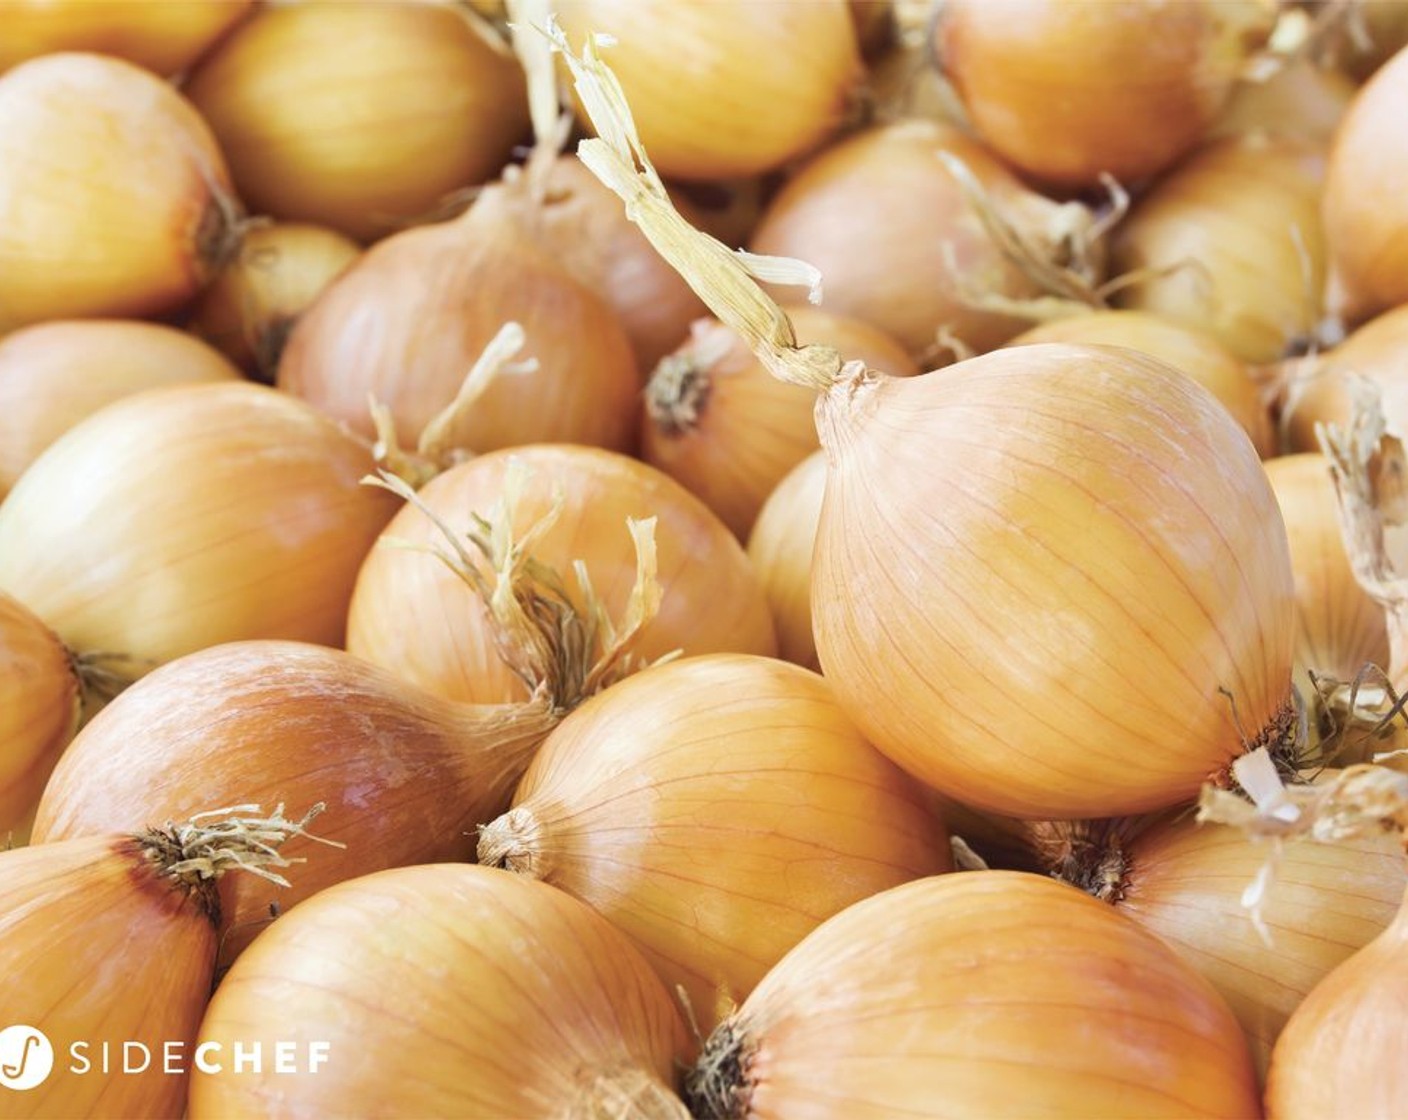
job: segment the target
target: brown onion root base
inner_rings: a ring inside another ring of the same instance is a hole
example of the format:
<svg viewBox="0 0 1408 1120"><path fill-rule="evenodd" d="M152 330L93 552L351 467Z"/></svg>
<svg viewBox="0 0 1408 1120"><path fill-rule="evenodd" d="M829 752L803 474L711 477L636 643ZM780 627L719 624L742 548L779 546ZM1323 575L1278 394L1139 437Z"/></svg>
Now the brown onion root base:
<svg viewBox="0 0 1408 1120"><path fill-rule="evenodd" d="M735 1020L731 1018L725 1020L711 1032L694 1067L687 1073L684 1082L683 1097L691 1116L698 1120L743 1120L748 1112L752 1090L750 1070L756 1047Z"/></svg>

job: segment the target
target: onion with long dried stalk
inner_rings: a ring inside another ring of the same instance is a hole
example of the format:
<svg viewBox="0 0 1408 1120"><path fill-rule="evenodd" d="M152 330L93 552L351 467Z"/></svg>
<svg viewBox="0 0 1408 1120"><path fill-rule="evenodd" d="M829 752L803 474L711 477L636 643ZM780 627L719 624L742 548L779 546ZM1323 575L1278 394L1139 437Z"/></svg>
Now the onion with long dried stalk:
<svg viewBox="0 0 1408 1120"><path fill-rule="evenodd" d="M276 923L224 978L201 1025L200 1038L229 1052L233 1046L325 1046L326 1064L280 1075L267 1061L261 1070L198 1072L191 1081L191 1120L268 1112L272 1098L285 1113L312 1116L380 1114L686 1120L688 1114L674 1093L675 1065L687 1055L684 1027L672 998L628 940L584 905L551 888L483 867L442 865L391 870L332 887Z"/></svg>
<svg viewBox="0 0 1408 1120"><path fill-rule="evenodd" d="M874 374L822 347L798 348L787 317L748 280L750 264L774 280L787 274L782 264L735 255L679 220L629 123L629 111L589 45L584 59L567 56L602 138L582 142L580 157L629 202L629 210L721 319L746 338L775 375L818 390L818 424L830 466L812 574L813 617L820 661L844 709L874 744L924 781L981 809L1040 818L1121 815L1187 801L1206 779L1228 782L1231 762L1251 746L1291 746L1298 728L1290 683L1294 641L1294 587L1284 525L1254 447L1221 405L1188 377L1157 361L1128 351L1051 345L1001 350L930 375L895 379Z"/></svg>
<svg viewBox="0 0 1408 1120"><path fill-rule="evenodd" d="M0 853L0 1000L8 1021L33 1029L48 1041L54 1071L44 1080L43 1049L25 1038L15 1066L6 1065L6 1117L105 1115L181 1118L185 1112L187 1076L198 1028L212 989L225 889L246 872L275 888L288 885L278 871L303 860L284 857L280 847L293 838L312 839L304 828L322 806L318 804L299 822L284 818L282 804L271 816L262 816L258 804L196 813L183 821ZM139 1072L108 1072L108 1046L117 1062L126 1061L127 1045L145 1047L147 1062ZM20 1085L29 1057L40 1081Z"/></svg>
<svg viewBox="0 0 1408 1120"><path fill-rule="evenodd" d="M820 670L813 633L811 606L811 570L814 545L823 501L827 468L825 454L819 449L788 473L768 497L754 525L747 544L748 555L761 582L777 631L779 656L807 668Z"/></svg>
<svg viewBox="0 0 1408 1120"><path fill-rule="evenodd" d="M328 854L290 890L276 896L256 880L235 883L226 908L226 957L235 955L267 920L271 902L291 906L336 882L389 867L473 858L475 826L503 811L532 755L549 731L582 700L631 672L641 660L633 648L656 603L650 524L630 525L640 556L639 579L616 626L591 596L579 610L566 599L561 580L535 551L549 519L516 532L511 497L466 541L438 541L443 556L490 606L497 649L532 692L523 702L473 707L436 698L347 653L293 643L248 641L207 650L165 666L125 692L86 727L68 749L44 793L33 835L41 843L119 829L189 812L190 806L233 795L301 797L314 790L328 805L325 834L348 843L345 851Z"/></svg>
<svg viewBox="0 0 1408 1120"><path fill-rule="evenodd" d="M588 903L630 936L671 990L684 989L701 1029L709 1030L752 990L766 970L822 921L863 897L951 867L946 834L916 785L863 739L818 675L781 661L737 655L688 658L645 671L579 708L548 738L523 777L510 810L479 830L478 862L544 881Z"/></svg>

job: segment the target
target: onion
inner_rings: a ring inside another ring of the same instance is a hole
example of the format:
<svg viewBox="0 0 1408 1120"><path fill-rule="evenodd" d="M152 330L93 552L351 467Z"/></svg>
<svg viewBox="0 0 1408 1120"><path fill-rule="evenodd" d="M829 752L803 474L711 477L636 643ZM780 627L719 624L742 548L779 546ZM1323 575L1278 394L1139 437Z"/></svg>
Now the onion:
<svg viewBox="0 0 1408 1120"><path fill-rule="evenodd" d="M1079 892L1045 879L1016 872L973 872L921 880L858 903L821 926L771 970L736 1014L714 1031L687 1083L687 1100L699 1120L918 1117L1068 1116L1165 1117L1175 1115L1246 1117L1260 1115L1251 1065L1238 1025L1219 996L1163 943Z"/></svg>
<svg viewBox="0 0 1408 1120"><path fill-rule="evenodd" d="M658 615L640 637L639 656L648 661L680 649L689 654L731 651L769 655L775 651L775 638L765 598L739 544L704 505L665 475L640 462L607 452L573 446L536 446L483 456L450 469L423 488L418 505L400 511L384 532L384 539L423 547L439 543L441 531L426 510L458 536L471 527L471 511L489 509L508 492L517 495L516 525L520 531L559 507L550 525L534 540L538 559L564 572L581 560L602 603L621 613L637 576L637 561L620 523L628 517L654 517L661 593ZM405 548L373 548L360 573L348 616L347 648L425 690L453 700L494 703L526 697L525 684L501 664L479 600L445 566Z"/></svg>
<svg viewBox="0 0 1408 1120"><path fill-rule="evenodd" d="M1271 7L1256 0L1126 0L1120 4L1033 0L993 4L983 0L947 0L937 17L933 41L943 69L957 89L978 132L1000 156L1028 175L1068 188L1095 187L1103 174L1130 183L1168 169L1197 142L1216 119L1247 59L1265 40L1273 24Z"/></svg>
<svg viewBox="0 0 1408 1120"><path fill-rule="evenodd" d="M763 506L748 541L747 552L760 580L777 629L779 656L807 668L820 670L813 634L811 607L811 561L825 491L826 457L819 450L800 463L778 484Z"/></svg>
<svg viewBox="0 0 1408 1120"><path fill-rule="evenodd" d="M1243 82L1237 86L1218 122L1209 134L1209 139L1264 132L1327 148L1356 90L1354 83L1338 71L1314 64L1303 58L1284 63L1263 80Z"/></svg>
<svg viewBox="0 0 1408 1120"><path fill-rule="evenodd" d="M1327 168L1323 204L1324 226L1332 267L1344 293L1347 316L1354 322L1408 302L1408 215L1401 200L1408 176L1408 144L1402 125L1403 106L1408 97L1408 50L1401 50L1370 79L1353 101L1336 135Z"/></svg>
<svg viewBox="0 0 1408 1120"><path fill-rule="evenodd" d="M81 704L80 683L76 666L61 641L39 619L12 598L0 592L0 851L9 843L21 845L27 842L34 812L48 775L77 728Z"/></svg>
<svg viewBox="0 0 1408 1120"><path fill-rule="evenodd" d="M5 38L0 44L0 71L29 58L61 51L90 51L123 58L164 76L180 73L200 57L225 32L249 13L254 0L201 0L173 3L169 0L104 0L100 2L56 3L51 0L5 0Z"/></svg>
<svg viewBox="0 0 1408 1120"><path fill-rule="evenodd" d="M531 194L510 184L486 189L467 213L454 221L407 231L379 243L339 278L297 322L280 361L277 384L360 433L374 434L366 403L370 395L387 406L400 433L418 434L454 397L470 368L506 321L520 324L528 338L523 356L536 360L536 370L494 379L451 435L456 446L482 452L534 442L571 442L626 449L635 442L640 382L629 339L607 303L577 280L533 233L541 209Z"/></svg>
<svg viewBox="0 0 1408 1120"><path fill-rule="evenodd" d="M1051 344L997 351L925 376L887 379L820 346L799 348L787 317L748 280L748 265L774 281L811 276L776 260L763 267L728 252L673 215L644 152L629 140L628 113L588 44L584 59L567 54L579 92L598 119L614 125L578 147L581 158L622 196L662 253L684 272L713 312L741 334L775 375L820 390L817 419L829 466L812 574L813 621L820 660L843 708L871 742L924 782L981 810L1042 818L1124 815L1186 801L1209 779L1225 784L1232 761L1250 748L1291 746L1297 728L1291 681L1294 636L1294 586L1284 526L1263 469L1246 435L1208 392L1166 364L1128 350Z"/></svg>
<svg viewBox="0 0 1408 1120"><path fill-rule="evenodd" d="M1317 150L1293 141L1251 136L1216 142L1189 158L1140 200L1112 238L1112 267L1119 272L1146 272L1144 280L1123 290L1118 302L1127 307L1154 312L1212 335L1237 357L1251 363L1270 363L1302 347L1318 327L1325 276L1325 244L1318 212L1324 160Z"/></svg>
<svg viewBox="0 0 1408 1120"><path fill-rule="evenodd" d="M478 862L542 880L588 903L630 936L672 991L682 987L705 1030L745 997L772 964L824 919L870 894L950 867L945 833L911 782L860 737L819 676L782 662L736 654L687 659L643 672L584 705L544 742L515 794L513 809L479 831Z"/></svg>
<svg viewBox="0 0 1408 1120"><path fill-rule="evenodd" d="M1214 395L1246 432L1263 459L1275 453L1275 435L1270 415L1259 388L1245 365L1232 356L1216 339L1195 327L1138 311L1099 311L1054 320L1021 334L1008 344L1069 343L1125 346L1159 359L1183 371Z"/></svg>
<svg viewBox="0 0 1408 1120"><path fill-rule="evenodd" d="M232 869L252 871L274 886L286 882L271 869L290 865L277 850L288 837L305 835L302 822L257 817L260 807L245 805L130 835L99 836L0 853L0 1004L13 1024L0 1058L5 1064L6 1088L29 1090L6 1101L7 1117L104 1115L181 1118L186 1104L186 1076L165 1069L174 1045L185 1069L212 986L224 875ZM140 1073L108 1072L106 1061L122 1064L129 1058L124 1043L144 1046L149 1063ZM14 1082L29 1070L33 1085Z"/></svg>
<svg viewBox="0 0 1408 1120"><path fill-rule="evenodd" d="M225 381L239 376L238 371L208 346L171 327L140 322L73 320L34 325L0 339L0 499L5 495L31 463L63 433L105 405L146 389L187 382Z"/></svg>
<svg viewBox="0 0 1408 1120"><path fill-rule="evenodd" d="M167 84L130 63L95 55L55 53L20 65L0 78L0 333L37 321L69 317L157 315L175 310L192 298L237 245L236 210L224 161L207 127L190 105Z"/></svg>
<svg viewBox="0 0 1408 1120"><path fill-rule="evenodd" d="M984 148L955 127L924 119L869 129L836 144L807 164L783 186L768 208L749 246L757 253L800 257L818 268L824 277L826 310L860 319L892 336L922 360L935 352L942 328L978 352L992 349L1022 329L1021 302L1042 293L1029 274L1062 264L1091 227L1092 215L1078 204L1060 206L1024 187ZM1029 259L1014 258L993 240L981 212L940 154L961 159L990 201L989 206L1029 248ZM988 308L996 296L1007 300L1006 314Z"/></svg>
<svg viewBox="0 0 1408 1120"><path fill-rule="evenodd" d="M692 337L657 367L646 390L641 456L698 495L740 539L746 540L761 507L783 476L819 444L813 417L815 394L806 388L779 382L754 357L745 342L715 319L697 323ZM801 338L833 347L845 355L865 361L868 367L899 377L919 372L916 366L895 342L865 323L801 306L789 312Z"/></svg>
<svg viewBox="0 0 1408 1120"><path fill-rule="evenodd" d="M210 342L247 373L269 384L273 381L283 347L297 317L359 256L360 248L346 237L322 227L297 224L278 224L253 227L246 235L239 255L221 270L194 309L189 326L193 332Z"/></svg>
<svg viewBox="0 0 1408 1120"><path fill-rule="evenodd" d="M517 1117L629 1117L653 1120L685 1120L687 1113L672 1092L675 1062L685 1052L684 1029L669 995L628 941L586 907L547 887L484 868L442 865L383 872L330 889L274 925L232 969L212 1000L199 1037L224 1049L261 1044L267 1051L291 1041L297 1054L322 1046L327 1064L280 1075L267 1061L260 1071L236 1070L228 1060L217 1074L198 1072L192 1081L191 1119L267 1113L273 1100L285 1114L313 1116L388 1114Z"/></svg>
<svg viewBox="0 0 1408 1120"><path fill-rule="evenodd" d="M431 210L447 193L493 178L508 161L513 146L529 132L524 78L515 58L474 20L450 5L425 2L382 4L323 2L267 7L228 37L193 73L186 88L227 152L239 192L253 208L281 220L315 222L364 241L380 237Z"/></svg>
<svg viewBox="0 0 1408 1120"><path fill-rule="evenodd" d="M1408 9L1397 0L1354 0L1347 8L1340 26L1343 33L1333 45L1334 61L1357 81L1364 81L1408 43Z"/></svg>
<svg viewBox="0 0 1408 1120"><path fill-rule="evenodd" d="M642 108L637 124L663 175L689 180L740 178L772 170L816 147L842 123L863 71L850 13L844 0L825 0L803 4L758 4L740 0L577 0L560 6L557 18L574 41L602 32L613 37L610 61L629 97Z"/></svg>
<svg viewBox="0 0 1408 1120"><path fill-rule="evenodd" d="M258 385L231 383L179 386L142 393L110 405L70 430L29 468L0 508L0 589L19 599L75 650L121 657L121 672L130 679L169 659L221 642L265 636L341 645L348 603L360 562L393 511L388 498L358 484L372 463L368 449L302 403Z"/></svg>

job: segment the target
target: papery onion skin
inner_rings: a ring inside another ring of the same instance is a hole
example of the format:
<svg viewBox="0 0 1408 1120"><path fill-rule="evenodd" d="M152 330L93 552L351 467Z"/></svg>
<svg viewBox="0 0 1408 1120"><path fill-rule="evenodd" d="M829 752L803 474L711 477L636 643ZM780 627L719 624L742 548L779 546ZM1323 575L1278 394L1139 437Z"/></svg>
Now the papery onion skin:
<svg viewBox="0 0 1408 1120"><path fill-rule="evenodd" d="M1056 319L1017 336L1008 345L1019 345L1046 342L1127 346L1162 360L1186 373L1214 395L1245 430L1263 459L1275 453L1275 435L1269 411L1247 369L1214 338L1194 327L1168 320L1147 312L1108 310Z"/></svg>
<svg viewBox="0 0 1408 1120"><path fill-rule="evenodd" d="M29 58L61 51L88 51L123 58L163 76L177 75L200 57L219 38L252 10L255 0L84 0L56 3L51 0L5 0L5 37L0 43L0 72Z"/></svg>
<svg viewBox="0 0 1408 1120"><path fill-rule="evenodd" d="M249 638L286 638L341 646L348 602L361 560L394 510L394 498L359 483L371 467L370 450L303 403L263 386L240 382L155 389L114 403L76 426L42 454L0 507L0 589L17 597L75 650L121 656L132 677L175 657L218 643Z"/></svg>
<svg viewBox="0 0 1408 1120"><path fill-rule="evenodd" d="M697 323L692 336L659 366L647 387L640 455L700 497L741 540L746 540L764 502L786 473L819 445L813 416L816 396L813 390L779 381L754 357L743 340L714 319ZM908 376L920 371L898 343L866 323L809 307L794 307L787 310L801 343L834 346L847 359L863 360L868 368L894 376Z"/></svg>
<svg viewBox="0 0 1408 1120"><path fill-rule="evenodd" d="M683 1120L688 1114L671 1093L675 1064L685 1053L684 1029L672 999L627 940L588 908L551 888L487 868L444 864L384 872L330 888L278 923L231 969L212 1000L199 1037L224 1045L293 1041L301 1054L309 1043L327 1043L325 1066L279 1077L267 1063L260 1073L195 1074L190 1101L191 1120L266 1112L272 1099L289 1115L421 1115L582 1117L611 1115L646 1120Z"/></svg>
<svg viewBox="0 0 1408 1120"><path fill-rule="evenodd" d="M147 71L114 58L65 52L23 63L0 78L0 333L41 320L84 317L138 317L175 311L192 298L236 245L236 208L224 160L205 122L181 95Z"/></svg>
<svg viewBox="0 0 1408 1120"><path fill-rule="evenodd" d="M1270 8L1253 0L1124 0L1120 4L1037 0L993 4L983 0L950 0L937 15L933 43L942 68L958 90L977 131L1005 160L1037 179L1068 188L1096 187L1105 173L1127 184L1164 171L1195 145L1225 104L1241 67L1272 26Z"/></svg>
<svg viewBox="0 0 1408 1120"><path fill-rule="evenodd" d="M1168 948L1128 920L1067 886L1018 872L974 872L931 878L893 889L853 906L819 928L770 972L729 1023L743 1047L746 1094L731 1112L695 1109L703 1119L730 1116L759 1120L881 1120L888 1117L1099 1116L1257 1116L1259 1109L1251 1066L1239 1027L1218 995Z"/></svg>
<svg viewBox="0 0 1408 1120"><path fill-rule="evenodd" d="M661 595L659 612L642 633L637 653L648 661L680 649L689 655L725 651L771 655L777 643L764 594L739 543L705 506L666 475L638 461L592 448L542 445L486 454L445 472L422 489L420 499L457 531L468 530L470 511L490 509L503 495L510 464L520 462L529 471L513 520L520 533L551 509L555 490L562 495L563 511L553 528L536 544L535 556L564 573L582 559L596 592L615 618L624 606L635 578L636 561L625 519L656 517L655 537ZM479 599L435 558L415 551L379 546L371 550L360 572L348 615L347 649L431 692L452 700L493 703L526 698L525 684L500 664ZM440 545L439 532L425 515L407 506L386 526L384 539Z"/></svg>
<svg viewBox="0 0 1408 1120"><path fill-rule="evenodd" d="M1402 199L1408 176L1408 143L1403 130L1403 106L1408 94L1408 49L1402 49L1367 82L1351 105L1337 133L1329 159L1323 197L1324 225L1332 266L1345 295L1347 316L1354 322L1408 302L1408 217Z"/></svg>
<svg viewBox="0 0 1408 1120"><path fill-rule="evenodd" d="M572 0L557 7L558 20L575 48L590 35L605 33L613 38L609 61L635 110L639 134L660 174L685 180L742 178L776 169L818 145L842 124L863 71L850 13L844 0L821 0L804 4L756 4L741 0Z"/></svg>
<svg viewBox="0 0 1408 1120"><path fill-rule="evenodd" d="M234 32L192 75L186 89L226 150L238 190L254 210L287 221L307 221L329 226L360 240L373 240L427 214L447 193L495 177L529 129L524 77L516 58L451 5L417 2L382 4L324 3L268 6Z"/></svg>
<svg viewBox="0 0 1408 1120"><path fill-rule="evenodd" d="M818 450L793 469L776 487L761 510L748 540L747 551L764 589L777 630L779 657L819 672L811 614L811 568L814 543L825 489L826 461L824 453Z"/></svg>
<svg viewBox="0 0 1408 1120"><path fill-rule="evenodd" d="M10 596L0 593L0 851L8 839L18 846L27 842L33 815L48 775L76 730L80 712L80 684L70 656L60 640L41 621Z"/></svg>
<svg viewBox="0 0 1408 1120"><path fill-rule="evenodd" d="M285 890L253 876L233 876L223 884L225 928L239 931L223 947L231 956L267 923L271 902L287 909L335 882L395 866L472 858L474 826L504 810L533 750L556 721L542 704L492 712L440 701L343 652L289 642L241 642L203 651L165 666L124 692L85 727L66 753L45 790L33 833L37 844L138 828L153 820L179 819L211 804L305 802L313 793L328 806L318 821L318 835L348 846L302 852L304 841L290 841L287 852L311 857Z"/></svg>
<svg viewBox="0 0 1408 1120"><path fill-rule="evenodd" d="M358 433L374 435L367 399L373 396L390 410L402 441L411 446L427 424L453 400L474 363L506 322L518 322L527 339L517 358L537 361L534 371L498 375L450 432L453 446L480 453L534 442L559 441L630 450L636 439L640 381L629 338L606 302L572 275L532 234L536 203L525 193L498 186L486 189L471 210L453 222L412 229L378 243L326 290L295 326L278 366L277 387L303 398Z"/></svg>
<svg viewBox="0 0 1408 1120"><path fill-rule="evenodd" d="M863 740L819 675L772 659L727 654L689 658L645 671L582 705L544 742L514 796L513 810L481 831L478 859L534 876L590 904L631 937L671 990L683 986L702 1030L708 1030L753 988L769 968L819 923L852 903L900 883L951 869L946 834L916 785Z"/></svg>
<svg viewBox="0 0 1408 1120"><path fill-rule="evenodd" d="M235 380L240 372L215 351L190 335L168 326L124 320L71 320L32 325L0 339L0 499L41 452L71 427L108 404L139 391L179 383Z"/></svg>
<svg viewBox="0 0 1408 1120"><path fill-rule="evenodd" d="M1329 462L1320 454L1306 453L1279 457L1266 462L1265 467L1283 513L1296 583L1298 624L1297 663L1319 675L1350 682L1368 662L1386 669L1389 661L1389 642L1384 609L1360 587L1345 551Z"/></svg>
<svg viewBox="0 0 1408 1120"><path fill-rule="evenodd" d="M1288 137L1327 147L1357 90L1355 83L1336 70L1315 64L1306 59L1298 59L1281 66L1264 80L1244 82L1238 85L1208 139L1258 132Z"/></svg>
<svg viewBox="0 0 1408 1120"><path fill-rule="evenodd" d="M43 1084L26 1092L6 1093L6 1117L110 1115L179 1119L185 1110L186 1078L163 1071L164 1046L171 1041L188 1044L195 1034L211 989L217 938L214 925L196 900L147 862L138 843L130 837L100 836L0 853L0 999L7 1020L37 1028L47 1036L55 1052L53 1073ZM110 1044L115 1062L121 1062L123 1042L145 1044L153 1060L146 1072L102 1074L101 1044ZM70 1073L69 1044L90 1042L85 1055L92 1064L86 1074Z"/></svg>
<svg viewBox="0 0 1408 1120"><path fill-rule="evenodd" d="M818 421L831 466L813 563L812 616L820 661L843 706L875 745L928 784L977 808L1014 816L1088 818L1146 811L1188 800L1251 745L1277 745L1291 731L1294 586L1284 526L1254 447L1222 406L1186 376L1151 358L1123 349L1045 344L1001 350L919 378L839 380L821 401Z"/></svg>
<svg viewBox="0 0 1408 1120"><path fill-rule="evenodd" d="M1248 363L1272 363L1302 348L1319 325L1326 277L1326 236L1320 218L1320 199L1324 176L1324 155L1319 149L1289 139L1249 136L1213 142L1187 159L1142 197L1111 238L1112 272L1155 271L1116 296L1122 307L1153 312L1213 335L1235 356Z"/></svg>
<svg viewBox="0 0 1408 1120"><path fill-rule="evenodd" d="M246 233L238 256L222 269L197 303L189 323L192 332L210 342L249 375L267 383L273 382L283 347L297 317L311 305L320 293L358 257L361 247L342 235L322 227L293 223L256 226Z"/></svg>

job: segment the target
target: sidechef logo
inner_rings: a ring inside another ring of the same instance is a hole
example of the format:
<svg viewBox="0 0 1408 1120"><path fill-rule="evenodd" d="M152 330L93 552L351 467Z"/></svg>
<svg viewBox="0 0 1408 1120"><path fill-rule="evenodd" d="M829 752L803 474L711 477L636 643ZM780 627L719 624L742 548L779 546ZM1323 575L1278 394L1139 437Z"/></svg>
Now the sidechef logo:
<svg viewBox="0 0 1408 1120"><path fill-rule="evenodd" d="M75 1041L67 1047L67 1072L74 1075L118 1076L157 1072L167 1075L182 1075L191 1070L206 1074L221 1074L228 1070L236 1074L316 1074L330 1059L330 1043L325 1041L279 1041L271 1044L235 1042L229 1047L217 1042L204 1042L189 1048L185 1042L169 1041L155 1047L137 1041L99 1042ZM0 1088L19 1091L34 1089L45 1082L55 1069L55 1047L41 1030L20 1023L0 1030Z"/></svg>

